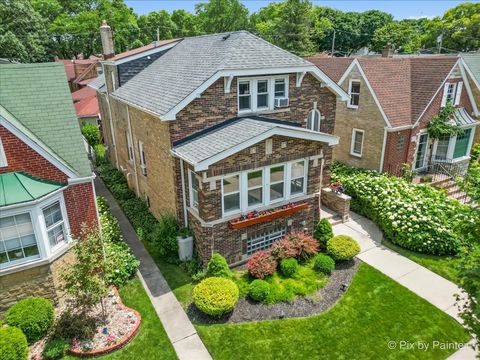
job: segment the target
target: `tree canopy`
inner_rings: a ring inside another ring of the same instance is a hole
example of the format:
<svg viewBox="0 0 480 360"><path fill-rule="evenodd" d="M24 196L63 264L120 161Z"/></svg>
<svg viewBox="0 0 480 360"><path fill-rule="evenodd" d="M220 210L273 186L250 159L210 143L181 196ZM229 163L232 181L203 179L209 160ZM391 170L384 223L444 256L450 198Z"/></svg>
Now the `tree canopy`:
<svg viewBox="0 0 480 360"><path fill-rule="evenodd" d="M394 20L391 14L376 10L361 12L345 12L326 7L314 5L308 0L288 0L272 3L251 14L239 0L211 0L197 4L194 13L183 10L175 10L170 13L164 10L154 11L144 15L138 15L121 0L0 0L0 56L25 62L36 62L52 60L54 56L72 58L80 54L87 56L101 53L99 26L104 18L114 31L115 51L120 52L150 43L156 39L158 34L161 39L177 38L246 29L279 46L300 55L306 55L324 51L331 51L332 45L337 56L349 55L364 47L378 52L389 43L393 45L399 53L437 52L437 38L441 35L443 51L472 51L480 48L480 3L465 2L446 11L444 15L432 19Z"/></svg>

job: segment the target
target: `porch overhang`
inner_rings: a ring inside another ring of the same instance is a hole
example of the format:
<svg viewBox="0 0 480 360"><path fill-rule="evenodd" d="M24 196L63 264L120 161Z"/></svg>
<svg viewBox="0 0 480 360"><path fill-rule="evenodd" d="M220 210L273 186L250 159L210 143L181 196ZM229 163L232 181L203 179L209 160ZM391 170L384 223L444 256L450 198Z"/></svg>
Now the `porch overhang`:
<svg viewBox="0 0 480 360"><path fill-rule="evenodd" d="M172 154L192 165L195 171L203 171L207 170L209 166L238 152L254 145L273 136L281 136L325 143L330 146L338 144L339 138L333 135L310 130L302 127L299 124L283 121L253 116L231 119L206 129L196 134L174 143Z"/></svg>
<svg viewBox="0 0 480 360"><path fill-rule="evenodd" d="M460 126L461 127L470 127L480 125L480 122L476 120L471 116L470 115L465 108L459 108L461 109L456 109L453 115L456 125Z"/></svg>

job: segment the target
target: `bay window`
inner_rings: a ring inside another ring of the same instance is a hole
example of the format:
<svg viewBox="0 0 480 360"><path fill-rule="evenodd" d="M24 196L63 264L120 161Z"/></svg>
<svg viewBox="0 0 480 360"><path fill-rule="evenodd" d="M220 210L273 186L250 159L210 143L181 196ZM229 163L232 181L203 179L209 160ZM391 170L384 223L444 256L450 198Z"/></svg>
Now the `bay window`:
<svg viewBox="0 0 480 360"><path fill-rule="evenodd" d="M288 106L288 76L271 76L267 77L249 78L238 79L238 109L239 113L253 112L267 110L272 110L276 107L284 107Z"/></svg>
<svg viewBox="0 0 480 360"><path fill-rule="evenodd" d="M235 214L244 211L249 211L264 206L268 206L282 201L286 201L297 196L306 194L307 172L307 161L303 159L281 164L274 165L242 172L238 174L225 176L222 180L222 194L223 214L228 215Z"/></svg>
<svg viewBox="0 0 480 360"><path fill-rule="evenodd" d="M31 216L29 212L27 212L0 218L0 268L6 267L10 265L16 264L34 259L40 258L39 248L33 226Z"/></svg>
<svg viewBox="0 0 480 360"><path fill-rule="evenodd" d="M54 247L66 241L64 229L64 223L59 201L58 201L53 204L43 209L44 218L48 237L51 247Z"/></svg>
<svg viewBox="0 0 480 360"><path fill-rule="evenodd" d="M464 158L468 156L470 151L472 139L472 135L473 131L472 128L466 128L463 133L455 136L444 135L439 138L435 143L433 150L433 159L436 161L444 161L460 159Z"/></svg>

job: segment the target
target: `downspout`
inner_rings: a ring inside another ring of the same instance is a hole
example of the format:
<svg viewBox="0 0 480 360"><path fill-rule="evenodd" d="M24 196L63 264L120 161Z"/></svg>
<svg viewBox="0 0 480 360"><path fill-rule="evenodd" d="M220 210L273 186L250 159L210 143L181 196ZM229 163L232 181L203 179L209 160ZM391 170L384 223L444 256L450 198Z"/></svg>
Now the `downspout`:
<svg viewBox="0 0 480 360"><path fill-rule="evenodd" d="M384 162L386 146L387 138L387 127L385 127L384 130L384 135L382 147L381 155L379 172L382 173L383 173Z"/></svg>
<svg viewBox="0 0 480 360"><path fill-rule="evenodd" d="M135 148L133 139L133 135L130 118L129 109L128 105L126 105L127 109L127 118L129 130L129 134L131 138L132 144L133 165L134 169L136 186L136 191L138 198L139 196L139 185L137 169L136 164L135 152Z"/></svg>
<svg viewBox="0 0 480 360"><path fill-rule="evenodd" d="M318 204L319 202L319 219L321 219L321 209L322 203L321 198L322 194L323 182L323 173L324 163L324 159L322 156L320 166L321 166L320 173L320 186Z"/></svg>
<svg viewBox="0 0 480 360"><path fill-rule="evenodd" d="M184 164L183 159L180 159L181 175L182 196L183 213L184 219L184 227L187 228L188 226L187 208L186 205L186 196L185 181L184 168Z"/></svg>

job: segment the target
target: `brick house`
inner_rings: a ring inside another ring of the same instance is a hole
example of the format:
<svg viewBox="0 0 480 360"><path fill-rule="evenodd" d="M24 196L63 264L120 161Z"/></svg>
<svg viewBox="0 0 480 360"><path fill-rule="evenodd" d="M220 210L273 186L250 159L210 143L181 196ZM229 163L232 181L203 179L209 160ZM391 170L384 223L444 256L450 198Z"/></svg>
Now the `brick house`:
<svg viewBox="0 0 480 360"><path fill-rule="evenodd" d="M82 226L99 226L94 193L92 172L89 164L72 103L63 67L57 63L21 64L0 65L0 278L0 312L21 297L36 295L56 300L59 287L59 272L71 258L72 239L80 237Z"/></svg>
<svg viewBox="0 0 480 360"><path fill-rule="evenodd" d="M469 85L472 90L473 97L477 107L477 109L480 109L480 51L475 53L463 53L460 55L464 64L465 70ZM480 131L476 131L474 137L474 144L480 143Z"/></svg>
<svg viewBox="0 0 480 360"><path fill-rule="evenodd" d="M203 261L207 261L215 251L223 254L231 264L243 261L255 250L268 247L285 232L294 229L311 229L319 215L319 193L323 181L328 178L332 149L339 139L333 135L337 97L346 101L349 97L339 86L311 63L244 31L182 39L151 64L120 87L111 78L108 67L105 67L107 113L111 113L111 122L106 122L104 128L111 163L124 173L131 188L146 201L154 215L159 217L168 212L175 214L182 225L190 227L194 231L196 251ZM253 224L236 222L241 216L259 214Z"/></svg>
<svg viewBox="0 0 480 360"><path fill-rule="evenodd" d="M438 56L410 57L394 57L327 58L318 56L307 59L316 65L339 84L352 98L346 103L337 101L337 108L334 134L340 138L339 146L334 148L333 159L356 167L388 172L394 175L400 175L402 164L409 163L415 171L425 170L431 161L452 163L464 169L468 164L470 151L476 128L479 123L476 119L479 115L478 107L473 99L472 88L467 78L463 61L457 57ZM464 134L432 141L426 132L426 126L429 120L441 110L448 100L458 107L454 115L456 123L465 129Z"/></svg>

